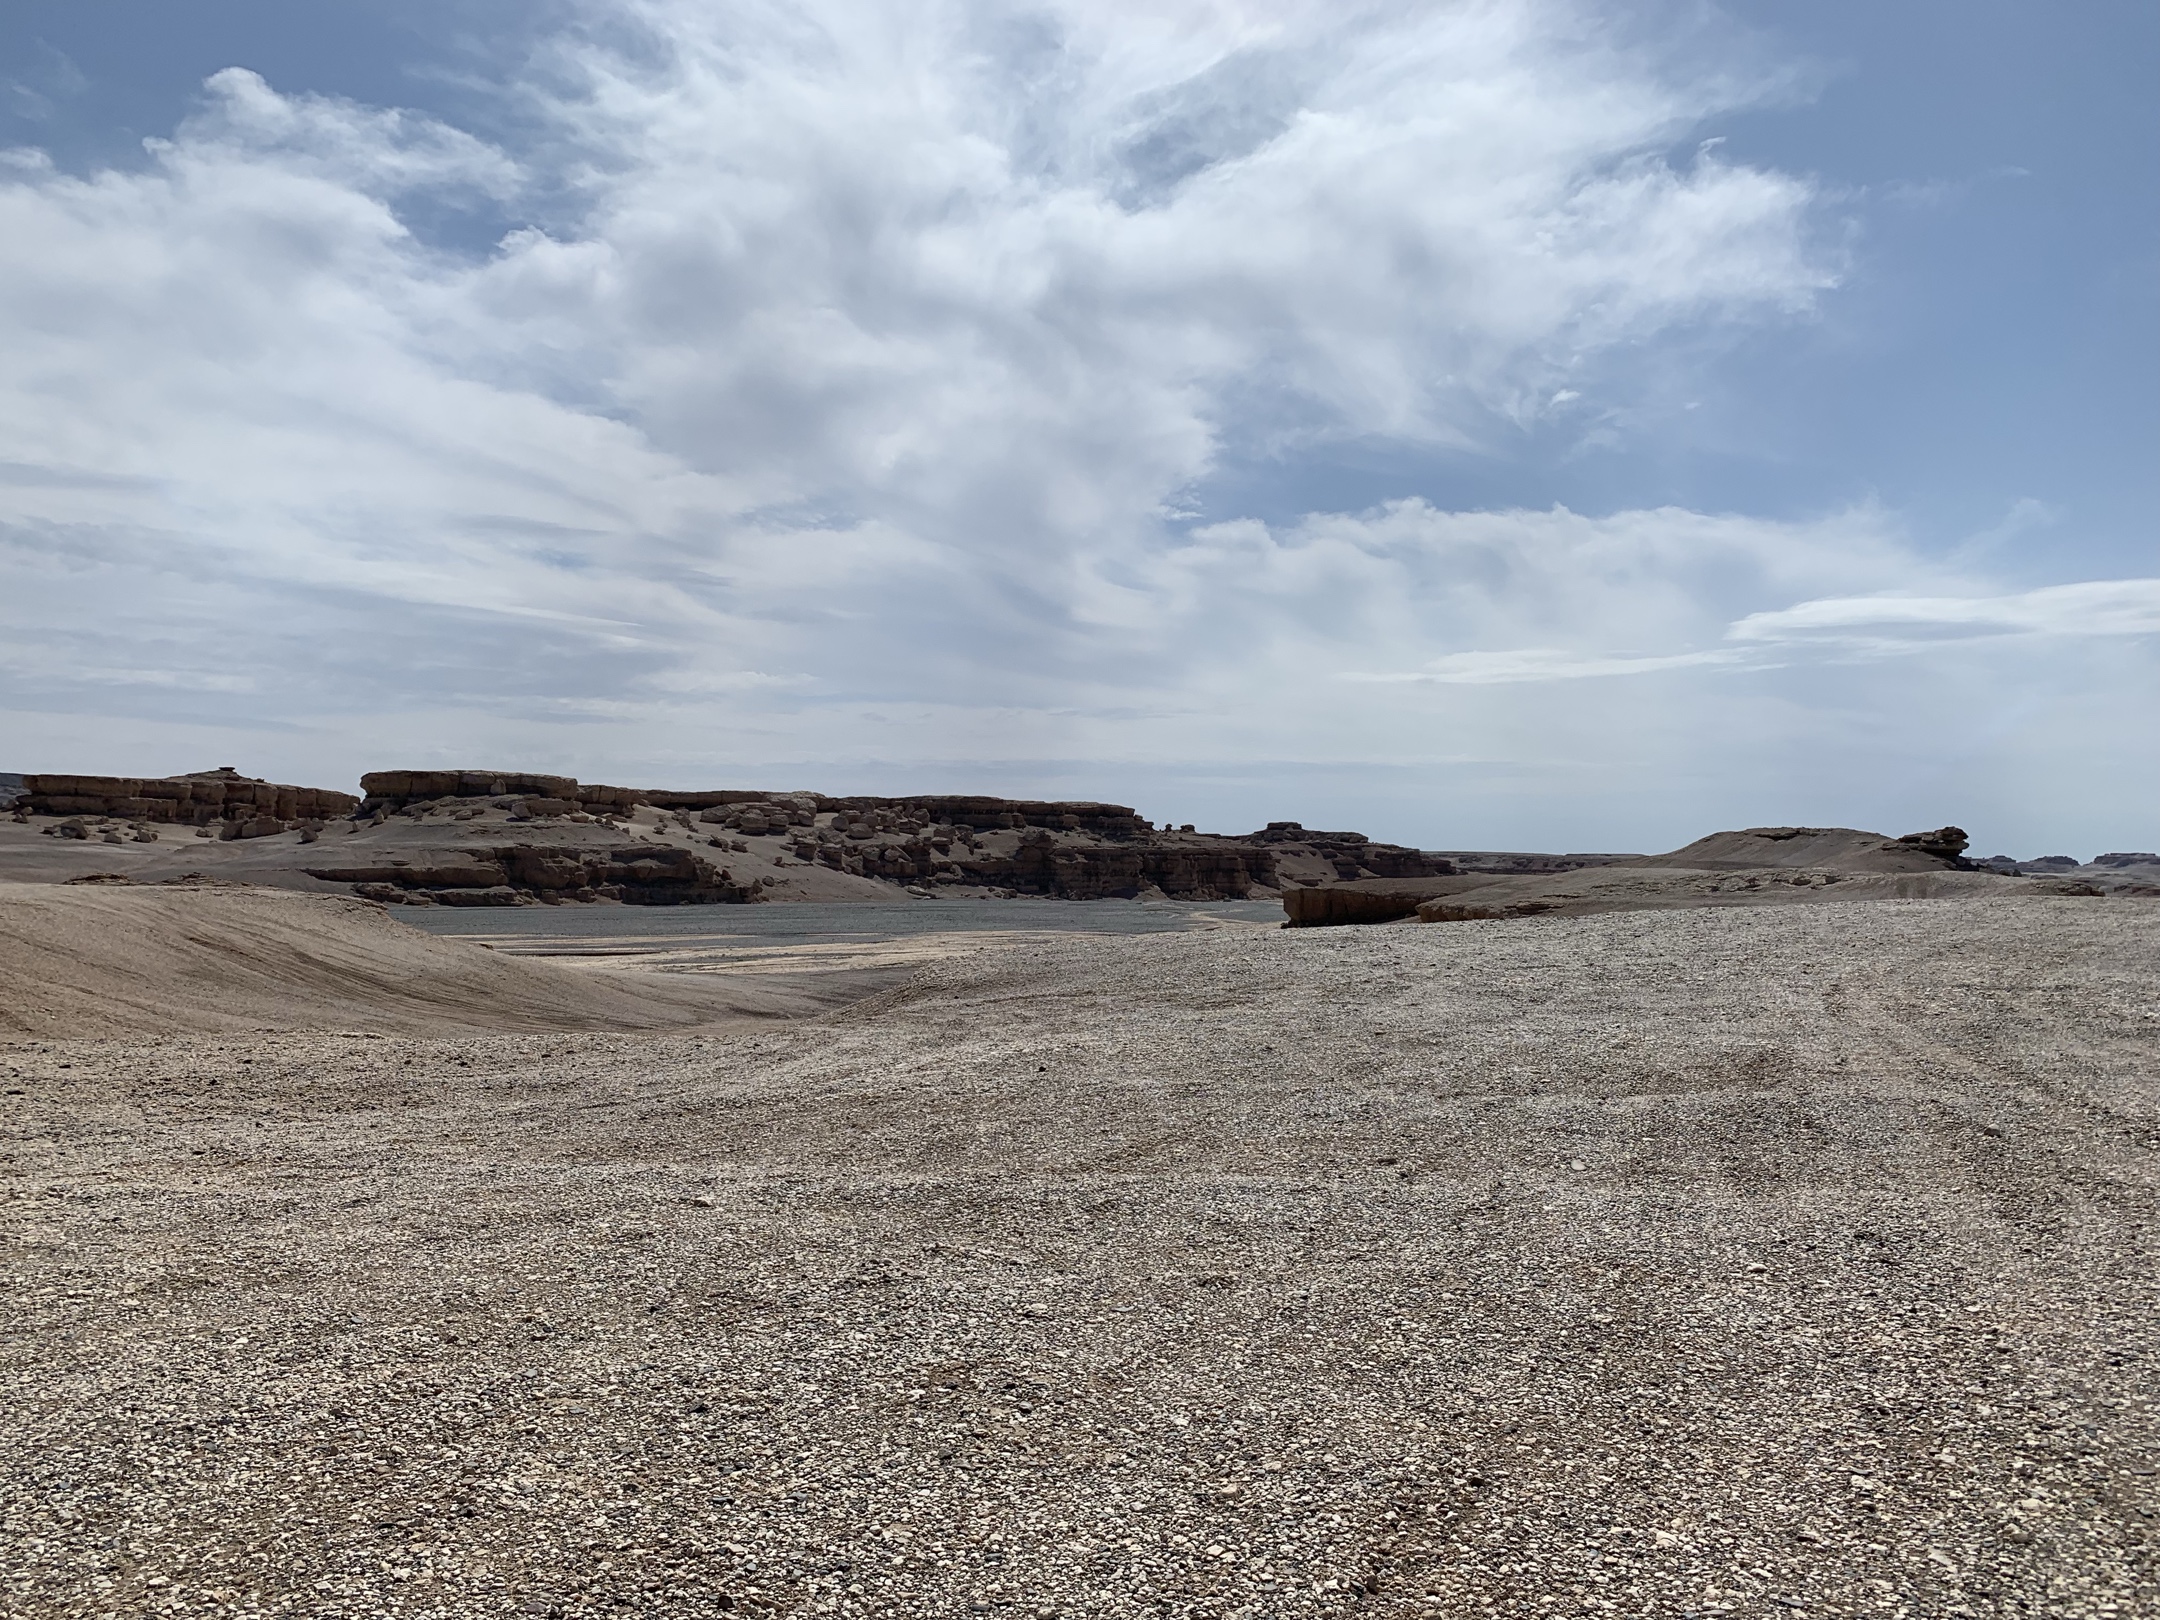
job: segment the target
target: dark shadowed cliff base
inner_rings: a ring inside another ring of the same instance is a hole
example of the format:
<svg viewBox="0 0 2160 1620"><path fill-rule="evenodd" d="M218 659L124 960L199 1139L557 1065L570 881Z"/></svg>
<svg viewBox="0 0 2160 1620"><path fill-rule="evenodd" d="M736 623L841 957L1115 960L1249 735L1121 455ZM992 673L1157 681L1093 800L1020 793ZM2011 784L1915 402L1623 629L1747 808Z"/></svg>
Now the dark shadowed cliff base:
<svg viewBox="0 0 2160 1620"><path fill-rule="evenodd" d="M2125 1616L2155 1613L2156 1133L2160 1131L2160 920L2152 901L2014 893L1995 898L1647 912L1381 928L980 941L866 1000L789 1022L601 1034L529 1026L435 1039L356 1028L350 1006L292 1015L284 1029L4 1044L8 1402L0 1407L4 1612L343 1615L1651 1616Z"/></svg>

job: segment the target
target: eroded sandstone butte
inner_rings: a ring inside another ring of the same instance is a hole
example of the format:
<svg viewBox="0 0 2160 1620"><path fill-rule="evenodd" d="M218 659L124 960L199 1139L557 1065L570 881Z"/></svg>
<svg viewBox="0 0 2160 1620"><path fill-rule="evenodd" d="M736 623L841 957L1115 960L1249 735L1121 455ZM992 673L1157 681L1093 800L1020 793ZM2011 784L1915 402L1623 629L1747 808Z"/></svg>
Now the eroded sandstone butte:
<svg viewBox="0 0 2160 1620"><path fill-rule="evenodd" d="M244 777L230 766L173 777L145 778L44 774L25 775L16 807L22 813L52 816L109 818L137 825L187 825L211 828L228 837L267 836L353 814L361 802L354 796L333 790L280 784Z"/></svg>

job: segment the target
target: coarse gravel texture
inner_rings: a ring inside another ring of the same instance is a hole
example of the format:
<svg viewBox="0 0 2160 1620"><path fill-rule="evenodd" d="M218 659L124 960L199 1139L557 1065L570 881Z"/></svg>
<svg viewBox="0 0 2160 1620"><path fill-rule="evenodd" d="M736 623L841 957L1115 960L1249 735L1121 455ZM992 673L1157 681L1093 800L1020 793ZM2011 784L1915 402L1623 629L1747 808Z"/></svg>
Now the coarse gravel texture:
<svg viewBox="0 0 2160 1620"><path fill-rule="evenodd" d="M7 1045L0 1554L6 1615L745 1615L2155 1615L2156 1104L2160 1088L2160 910L2145 900L2016 898L1307 931L1029 939L923 965L910 985L823 1017L742 1032L398 1038L296 1034Z"/></svg>

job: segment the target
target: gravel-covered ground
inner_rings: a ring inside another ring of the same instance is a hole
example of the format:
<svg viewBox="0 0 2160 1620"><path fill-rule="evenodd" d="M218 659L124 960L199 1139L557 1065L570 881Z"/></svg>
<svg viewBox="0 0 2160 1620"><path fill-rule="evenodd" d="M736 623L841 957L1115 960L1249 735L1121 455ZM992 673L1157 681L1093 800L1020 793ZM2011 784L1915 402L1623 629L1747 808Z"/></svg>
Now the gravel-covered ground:
<svg viewBox="0 0 2160 1620"><path fill-rule="evenodd" d="M6 1614L663 1615L2156 1615L2156 1162L2160 1093L2160 908L2134 899L2003 899L1310 931L1031 940L925 965L913 986L820 1018L745 1034L511 1035L454 1041L296 1035L0 1048L8 1128L0 1468Z"/></svg>

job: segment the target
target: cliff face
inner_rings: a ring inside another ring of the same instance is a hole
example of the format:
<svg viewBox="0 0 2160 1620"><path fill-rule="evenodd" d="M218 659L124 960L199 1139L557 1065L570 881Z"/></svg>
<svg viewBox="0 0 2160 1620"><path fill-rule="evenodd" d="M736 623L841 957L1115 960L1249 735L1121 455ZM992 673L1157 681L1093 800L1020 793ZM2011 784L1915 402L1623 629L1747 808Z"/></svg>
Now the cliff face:
<svg viewBox="0 0 2160 1620"><path fill-rule="evenodd" d="M1241 899L1285 885L1377 877L1416 877L1451 869L1414 850L1376 843L1355 832L1310 832L1293 822L1280 822L1249 836L1223 837L1152 825L1131 807L1092 801L1029 801L970 795L836 796L811 791L626 789L528 773L448 770L376 772L363 777L362 817L463 818L489 811L540 827L620 824L641 813L746 854L749 840L778 840L783 859L924 892L956 888L1078 899L1125 897L1154 893L1185 900ZM542 887L504 868L512 890L551 898L608 894L608 884L592 881ZM629 899L637 887L617 884ZM366 881L397 883L377 874Z"/></svg>
<svg viewBox="0 0 2160 1620"><path fill-rule="evenodd" d="M915 886L957 884L1067 899L1134 897L1153 888L1170 897L1191 900L1244 899L1256 885L1272 889L1278 879L1273 853L1224 841L1174 843L1156 835L1110 841L1067 830L1062 836L1036 825L984 835L938 823L926 829L856 840L851 827L835 836L833 826L814 826L794 839L795 857L845 872Z"/></svg>
<svg viewBox="0 0 2160 1620"><path fill-rule="evenodd" d="M372 772L362 778L364 797L251 782L227 771L161 781L125 778L30 777L27 815L77 817L41 830L124 845L129 827L110 818L136 816L135 840L156 841L149 821L210 822L226 837L248 837L247 880L341 884L376 900L403 904L506 905L579 900L665 905L743 903L771 898L874 901L898 888L916 894L1030 895L1080 900L1157 895L1186 901L1268 898L1287 888L1450 870L1416 851L1281 821L1246 836L1221 836L1152 824L1130 807L1093 801L1014 800L977 795L837 796L808 791L631 789L540 773L463 769ZM316 847L277 859L280 830Z"/></svg>
<svg viewBox="0 0 2160 1620"><path fill-rule="evenodd" d="M353 814L361 801L337 791L278 784L242 777L228 766L212 771L158 779L43 774L26 776L18 808L26 813L55 816L108 818L135 824L176 824L215 828L224 836L264 836Z"/></svg>
<svg viewBox="0 0 2160 1620"><path fill-rule="evenodd" d="M581 784L573 778L545 774L468 770L370 772L361 776L363 799L356 808L361 816L387 814L418 805L448 801L509 799L538 801L538 813L601 813L628 808L644 797L633 790L595 784Z"/></svg>
<svg viewBox="0 0 2160 1620"><path fill-rule="evenodd" d="M305 868L309 877L351 884L356 894L388 903L493 906L531 904L540 901L610 901L641 905L740 904L757 899L761 879L738 880L732 872L686 850L646 845L599 850L525 845L471 851L431 863L396 860L373 865Z"/></svg>
<svg viewBox="0 0 2160 1620"><path fill-rule="evenodd" d="M1309 852L1332 867L1335 878L1346 882L1370 877L1411 878L1448 874L1456 870L1452 864L1406 847L1376 843L1361 833L1345 831L1316 831L1305 829L1299 822L1274 822L1239 841L1266 846L1282 846Z"/></svg>
<svg viewBox="0 0 2160 1620"><path fill-rule="evenodd" d="M570 777L477 770L372 772L362 776L362 815L386 814L452 800L535 801L537 814L603 814L640 805L667 811L699 812L699 820L739 828L750 823L805 827L822 815L845 827L859 822L881 831L937 825L981 831L1030 827L1084 833L1111 840L1145 838L1153 830L1132 808L1095 802L1019 801L982 796L838 797L807 791L650 789L581 783Z"/></svg>

